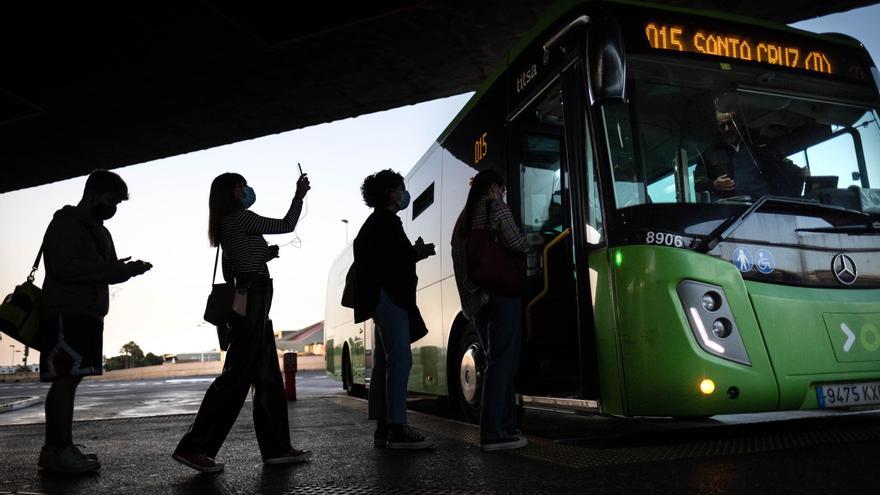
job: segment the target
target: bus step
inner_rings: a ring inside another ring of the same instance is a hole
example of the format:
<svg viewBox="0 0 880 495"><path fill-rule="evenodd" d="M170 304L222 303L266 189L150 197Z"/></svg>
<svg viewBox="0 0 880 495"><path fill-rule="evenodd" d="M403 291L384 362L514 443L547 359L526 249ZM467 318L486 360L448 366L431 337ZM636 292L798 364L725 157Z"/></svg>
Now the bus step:
<svg viewBox="0 0 880 495"><path fill-rule="evenodd" d="M555 409L562 410L582 412L600 412L600 405L597 400L573 398L558 397L519 395L518 403L527 408Z"/></svg>

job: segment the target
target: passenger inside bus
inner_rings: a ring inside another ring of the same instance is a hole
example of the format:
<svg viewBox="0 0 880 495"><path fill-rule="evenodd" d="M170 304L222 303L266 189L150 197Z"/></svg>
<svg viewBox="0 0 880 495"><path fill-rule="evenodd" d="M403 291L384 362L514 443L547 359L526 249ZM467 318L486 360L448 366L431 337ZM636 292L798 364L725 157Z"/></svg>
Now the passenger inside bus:
<svg viewBox="0 0 880 495"><path fill-rule="evenodd" d="M695 175L695 187L698 194L709 197L713 201L722 198L737 198L755 200L767 194L796 197L801 195L805 178L809 176L809 169L797 166L783 155L774 152L779 147L766 144L761 146L749 139L750 135L744 135L745 126L734 111L715 111L718 140L702 151Z"/></svg>

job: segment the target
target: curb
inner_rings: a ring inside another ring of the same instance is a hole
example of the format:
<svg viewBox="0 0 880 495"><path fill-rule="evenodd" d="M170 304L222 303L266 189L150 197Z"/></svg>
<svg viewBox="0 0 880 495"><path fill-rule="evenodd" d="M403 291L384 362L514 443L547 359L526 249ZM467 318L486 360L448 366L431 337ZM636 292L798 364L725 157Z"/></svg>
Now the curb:
<svg viewBox="0 0 880 495"><path fill-rule="evenodd" d="M15 399L19 399L11 402L0 403L0 413L11 411L24 408L41 402L40 397L26 397L24 398L12 398Z"/></svg>

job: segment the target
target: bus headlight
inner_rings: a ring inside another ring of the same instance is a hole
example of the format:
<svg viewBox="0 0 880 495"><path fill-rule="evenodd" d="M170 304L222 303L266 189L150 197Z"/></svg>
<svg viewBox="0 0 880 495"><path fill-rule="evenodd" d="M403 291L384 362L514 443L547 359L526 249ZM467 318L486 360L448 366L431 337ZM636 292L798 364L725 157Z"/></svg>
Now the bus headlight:
<svg viewBox="0 0 880 495"><path fill-rule="evenodd" d="M724 318L718 318L713 323L713 332L715 336L721 339L725 339L731 335L732 331L732 325L728 319Z"/></svg>
<svg viewBox="0 0 880 495"><path fill-rule="evenodd" d="M750 361L722 287L689 280L684 280L678 284L677 291L696 342L704 351L724 359L746 365L750 365Z"/></svg>
<svg viewBox="0 0 880 495"><path fill-rule="evenodd" d="M713 291L709 291L704 294L701 301L703 308L710 312L716 311L721 305L721 298L718 293Z"/></svg>

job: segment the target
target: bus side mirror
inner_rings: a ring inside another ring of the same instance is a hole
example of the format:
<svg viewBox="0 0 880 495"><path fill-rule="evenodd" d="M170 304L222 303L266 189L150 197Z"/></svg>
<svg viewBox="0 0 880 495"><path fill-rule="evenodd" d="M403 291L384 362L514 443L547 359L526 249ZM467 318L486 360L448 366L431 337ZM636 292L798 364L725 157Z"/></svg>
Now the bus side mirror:
<svg viewBox="0 0 880 495"><path fill-rule="evenodd" d="M614 18L609 16L597 16L589 28L587 44L589 92L591 104L625 103L626 64L623 36L620 26Z"/></svg>

